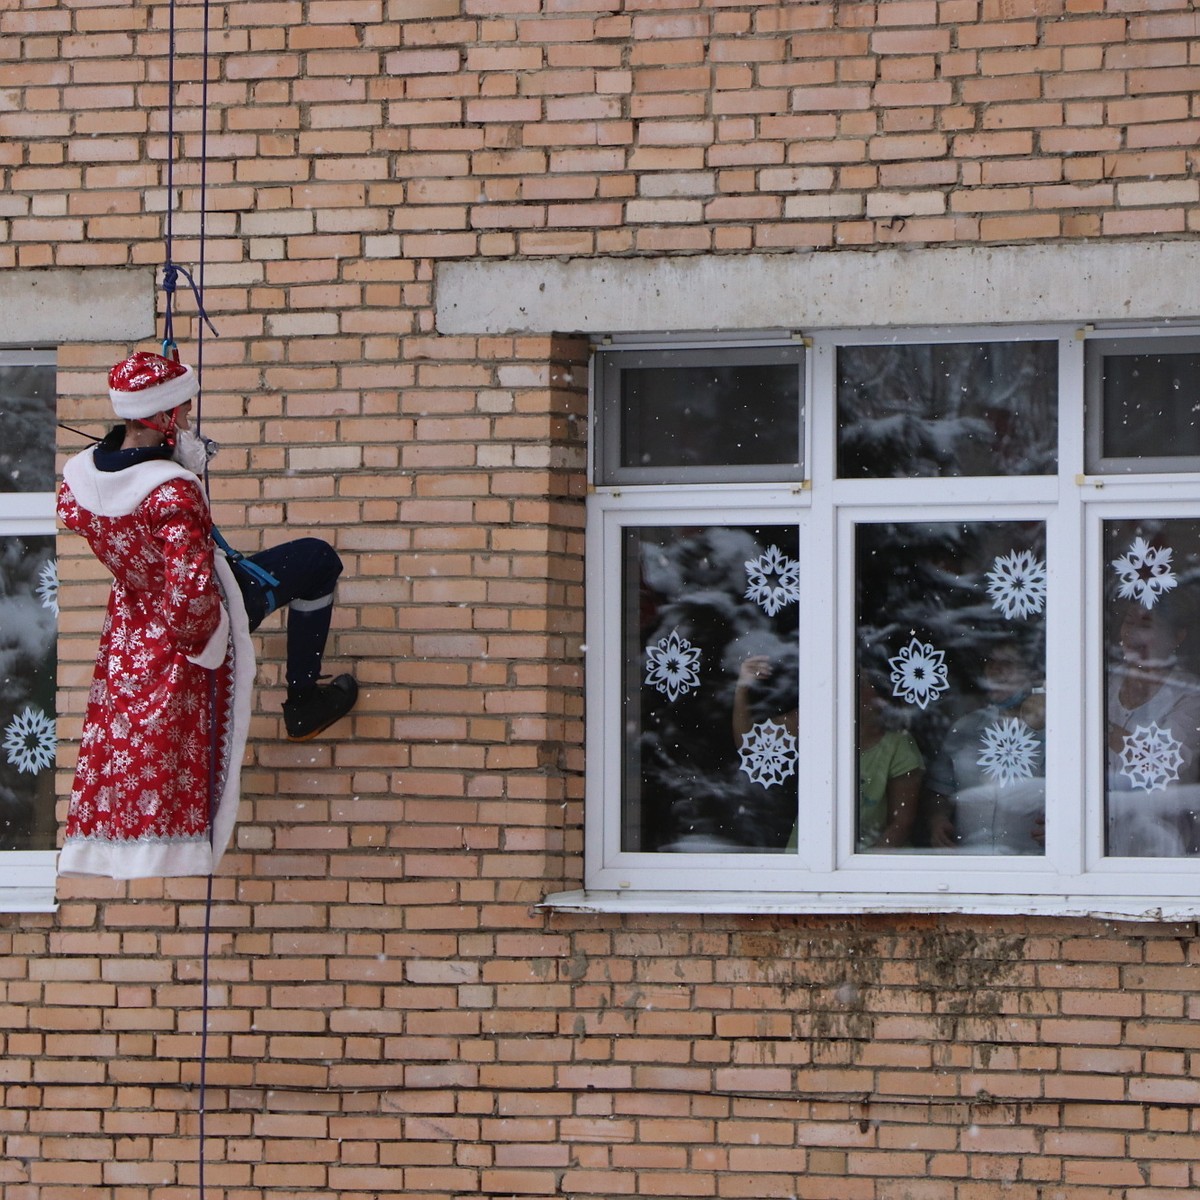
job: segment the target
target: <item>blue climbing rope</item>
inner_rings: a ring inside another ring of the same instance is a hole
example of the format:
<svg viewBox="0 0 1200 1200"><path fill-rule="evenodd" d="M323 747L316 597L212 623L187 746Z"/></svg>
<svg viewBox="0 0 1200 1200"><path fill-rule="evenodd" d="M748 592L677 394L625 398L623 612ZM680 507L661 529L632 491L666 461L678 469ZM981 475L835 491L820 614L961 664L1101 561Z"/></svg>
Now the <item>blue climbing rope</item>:
<svg viewBox="0 0 1200 1200"><path fill-rule="evenodd" d="M207 181L210 37L210 0L204 0L201 66L201 123L198 262L198 279L174 261L176 50L176 0L169 0L166 194L163 273L164 311L162 354L178 362L179 354L174 328L175 298L180 274L185 278L194 296L199 320L197 331L196 377L201 386L196 398L195 423L198 434L202 423L204 327L219 336L204 307L203 298L206 257ZM199 1200L206 1200L207 1072L209 1021L210 955L213 901L213 876L210 869L206 884L201 973L201 1020L198 1093L198 1144L197 1179ZM209 777L209 836L213 836L217 799L217 763L216 674L209 681L212 748ZM206 467L204 483L208 493L208 473Z"/></svg>

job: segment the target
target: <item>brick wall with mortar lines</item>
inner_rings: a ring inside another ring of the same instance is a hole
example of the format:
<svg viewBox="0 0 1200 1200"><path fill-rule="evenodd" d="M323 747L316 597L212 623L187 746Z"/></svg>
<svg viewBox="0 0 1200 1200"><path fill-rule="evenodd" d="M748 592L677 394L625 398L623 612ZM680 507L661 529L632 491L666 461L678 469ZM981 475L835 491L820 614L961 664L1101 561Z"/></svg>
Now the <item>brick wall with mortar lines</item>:
<svg viewBox="0 0 1200 1200"><path fill-rule="evenodd" d="M449 1196L797 1196L835 1200L1160 1200L1200 1190L1196 1002L1200 955L1195 926L1112 926L1101 921L547 916L530 905L581 877L582 515L586 347L576 337L440 338L432 326L434 269L447 258L722 252L1194 235L1200 216L1200 18L1187 0L893 0L878 4L414 0L261 0L213 5L206 302L222 335L205 343L205 424L224 447L212 482L217 520L247 550L290 530L331 536L348 563L330 661L354 667L367 689L348 736L296 748L278 740L282 642L277 617L260 636L260 685L236 845L215 884L208 1186L230 1200ZM0 1194L4 1200L154 1200L195 1195L202 881L63 882L57 915L0 917ZM16 0L0 9L0 268L143 267L162 261L166 4ZM64 538L59 795L65 794L107 581L78 544ZM179 4L177 262L196 262L200 5ZM60 350L61 416L99 429L104 369L128 347L81 343Z"/></svg>

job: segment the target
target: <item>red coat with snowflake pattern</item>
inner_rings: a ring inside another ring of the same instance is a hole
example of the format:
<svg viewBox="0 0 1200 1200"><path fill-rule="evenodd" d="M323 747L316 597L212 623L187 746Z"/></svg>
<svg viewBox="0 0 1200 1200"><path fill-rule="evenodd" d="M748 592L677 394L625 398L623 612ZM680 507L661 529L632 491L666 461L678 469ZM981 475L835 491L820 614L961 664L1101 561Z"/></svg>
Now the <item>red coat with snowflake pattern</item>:
<svg viewBox="0 0 1200 1200"><path fill-rule="evenodd" d="M67 462L57 510L67 528L84 535L96 556L114 576L86 713L59 866L62 874L97 874L120 878L207 874L215 868L229 840L235 818L254 664L240 593L224 558L214 554L208 506L198 477L171 461L152 459L113 473L96 470L90 449Z"/></svg>

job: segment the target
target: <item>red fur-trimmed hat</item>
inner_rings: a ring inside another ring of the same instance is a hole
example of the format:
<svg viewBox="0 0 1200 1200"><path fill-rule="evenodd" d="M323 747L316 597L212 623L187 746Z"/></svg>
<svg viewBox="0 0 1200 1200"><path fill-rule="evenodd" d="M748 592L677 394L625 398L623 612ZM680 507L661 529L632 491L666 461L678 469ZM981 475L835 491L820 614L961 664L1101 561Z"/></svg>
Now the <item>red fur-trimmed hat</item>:
<svg viewBox="0 0 1200 1200"><path fill-rule="evenodd" d="M112 368L108 377L110 399L117 416L128 419L140 419L170 410L198 395L199 384L191 367L150 352L136 352Z"/></svg>

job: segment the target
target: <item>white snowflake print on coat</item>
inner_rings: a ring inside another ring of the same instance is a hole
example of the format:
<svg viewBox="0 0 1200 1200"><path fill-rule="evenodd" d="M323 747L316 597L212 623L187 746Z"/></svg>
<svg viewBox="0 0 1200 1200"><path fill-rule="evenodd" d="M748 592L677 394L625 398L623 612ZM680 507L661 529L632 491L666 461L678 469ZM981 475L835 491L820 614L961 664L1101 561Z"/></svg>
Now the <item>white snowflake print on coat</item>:
<svg viewBox="0 0 1200 1200"><path fill-rule="evenodd" d="M923 709L949 687L943 651L935 649L933 645L913 637L908 645L887 661L892 669L890 679L893 685L893 695Z"/></svg>
<svg viewBox="0 0 1200 1200"><path fill-rule="evenodd" d="M701 652L684 638L680 637L676 629L670 635L647 649L647 671L645 682L665 694L672 702L700 684L697 668L701 658Z"/></svg>
<svg viewBox="0 0 1200 1200"><path fill-rule="evenodd" d="M38 708L26 706L22 713L13 718L6 728L4 742L8 762L17 767L18 772L34 774L54 765L57 742L55 721Z"/></svg>
<svg viewBox="0 0 1200 1200"><path fill-rule="evenodd" d="M1111 565L1122 582L1118 593L1121 598L1137 600L1147 609L1152 609L1163 594L1175 588L1178 581L1171 567L1172 549L1168 547L1155 547L1145 539L1139 536L1135 538L1132 544L1125 554L1112 561Z"/></svg>
<svg viewBox="0 0 1200 1200"><path fill-rule="evenodd" d="M758 558L745 562L748 581L745 597L760 605L768 616L774 616L786 606L799 602L799 579L800 563L786 556L777 546L772 545Z"/></svg>
<svg viewBox="0 0 1200 1200"><path fill-rule="evenodd" d="M1025 618L1042 612L1045 604L1047 588L1046 564L1028 550L1014 551L1006 555L996 557L991 571L987 573L987 591L995 609L1001 612L1006 619Z"/></svg>
<svg viewBox="0 0 1200 1200"><path fill-rule="evenodd" d="M739 749L740 770L747 774L752 781L768 788L779 785L796 772L797 754L797 740L783 725L768 719L758 723L742 737Z"/></svg>
<svg viewBox="0 0 1200 1200"><path fill-rule="evenodd" d="M57 618L60 612L58 600L59 588L59 580L57 559L50 559L40 568L38 577L39 581L36 590L43 607L52 611L53 615Z"/></svg>
<svg viewBox="0 0 1200 1200"><path fill-rule="evenodd" d="M1125 736L1121 759L1120 774L1128 779L1134 789L1148 791L1165 790L1168 783L1177 780L1183 760L1181 751L1182 743L1174 738L1169 730L1162 729L1152 721L1149 726L1136 726L1133 734Z"/></svg>
<svg viewBox="0 0 1200 1200"><path fill-rule="evenodd" d="M1036 761L1041 749L1039 742L1028 725L1018 718L1004 718L985 730L981 739L981 753L977 762L987 776L1003 787L1021 780L1032 778L1035 772Z"/></svg>

